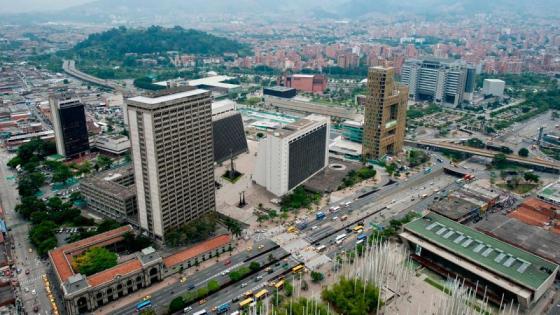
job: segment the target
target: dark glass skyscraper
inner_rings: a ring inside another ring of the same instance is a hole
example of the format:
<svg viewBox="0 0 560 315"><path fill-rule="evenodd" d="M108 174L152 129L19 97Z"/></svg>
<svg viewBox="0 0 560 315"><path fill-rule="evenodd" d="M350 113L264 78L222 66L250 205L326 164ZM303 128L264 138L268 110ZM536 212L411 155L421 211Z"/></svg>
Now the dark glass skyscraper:
<svg viewBox="0 0 560 315"><path fill-rule="evenodd" d="M55 134L57 149L58 154L71 158L79 155L89 150L89 142L85 116L84 106L77 97L66 94L52 95L49 99L51 110L53 126Z"/></svg>

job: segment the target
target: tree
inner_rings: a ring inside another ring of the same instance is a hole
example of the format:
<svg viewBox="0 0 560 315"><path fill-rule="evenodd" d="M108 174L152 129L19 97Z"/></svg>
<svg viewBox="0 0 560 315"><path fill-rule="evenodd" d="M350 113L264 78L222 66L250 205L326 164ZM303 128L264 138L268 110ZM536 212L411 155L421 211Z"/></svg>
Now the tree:
<svg viewBox="0 0 560 315"><path fill-rule="evenodd" d="M112 159L106 156L102 155L98 155L96 161L96 168L99 170L107 169L111 167L113 162Z"/></svg>
<svg viewBox="0 0 560 315"><path fill-rule="evenodd" d="M109 231L120 227L121 225L120 223L114 220L110 219L104 219L99 225L97 231L99 233L101 233Z"/></svg>
<svg viewBox="0 0 560 315"><path fill-rule="evenodd" d="M57 182L64 183L70 178L71 178L73 174L68 166L62 163L60 163L54 170L53 175L53 179L52 177L53 182Z"/></svg>
<svg viewBox="0 0 560 315"><path fill-rule="evenodd" d="M43 185L45 180L45 176L41 173L37 172L34 172L19 178L18 185L18 192L21 197L27 196L32 196L36 194Z"/></svg>
<svg viewBox="0 0 560 315"><path fill-rule="evenodd" d="M293 285L290 282L286 281L284 285L284 292L286 296L287 297L288 297L292 296L294 289Z"/></svg>
<svg viewBox="0 0 560 315"><path fill-rule="evenodd" d="M46 255L48 251L56 247L57 243L54 231L57 226L54 222L50 221L44 221L39 224L33 227L29 232L29 237L31 244L35 246L40 256Z"/></svg>
<svg viewBox="0 0 560 315"><path fill-rule="evenodd" d="M312 280L312 282L316 283L321 282L324 278L324 277L323 273L314 271L312 271L310 275Z"/></svg>
<svg viewBox="0 0 560 315"><path fill-rule="evenodd" d="M91 275L96 273L113 267L117 265L117 254L106 249L102 247L94 247L89 249L83 254L77 257L72 260L72 267L78 272L87 276Z"/></svg>
<svg viewBox="0 0 560 315"><path fill-rule="evenodd" d="M519 156L524 157L528 157L529 155L529 150L526 148L521 148L520 150L519 148L518 154Z"/></svg>
<svg viewBox="0 0 560 315"><path fill-rule="evenodd" d="M208 282L207 286L209 293L212 293L218 291L220 289L220 285L218 281L214 279L213 279Z"/></svg>
<svg viewBox="0 0 560 315"><path fill-rule="evenodd" d="M324 300L334 305L338 312L344 314L371 314L375 312L379 303L382 303L380 296L380 290L371 283L365 283L360 279L348 279L342 276L340 280L329 288L324 290L321 295Z"/></svg>
<svg viewBox="0 0 560 315"><path fill-rule="evenodd" d="M497 168L500 169L506 168L508 163L506 155L503 153L499 153L495 155L492 162L492 165Z"/></svg>
<svg viewBox="0 0 560 315"><path fill-rule="evenodd" d="M15 206L15 211L19 213L26 219L30 219L34 212L42 212L46 211L46 206L44 202L34 196L26 196L21 199L21 203Z"/></svg>
<svg viewBox="0 0 560 315"><path fill-rule="evenodd" d="M186 307L185 302L181 296L178 296L172 300L169 306L169 314L172 314L181 311Z"/></svg>
<svg viewBox="0 0 560 315"><path fill-rule="evenodd" d="M527 172L525 173L524 174L524 179L527 181L537 183L539 182L540 178L539 176L533 173Z"/></svg>
<svg viewBox="0 0 560 315"><path fill-rule="evenodd" d="M249 268L252 272L258 272L256 271L260 270L260 265L261 267L260 263L259 263L255 261L254 261L250 263Z"/></svg>

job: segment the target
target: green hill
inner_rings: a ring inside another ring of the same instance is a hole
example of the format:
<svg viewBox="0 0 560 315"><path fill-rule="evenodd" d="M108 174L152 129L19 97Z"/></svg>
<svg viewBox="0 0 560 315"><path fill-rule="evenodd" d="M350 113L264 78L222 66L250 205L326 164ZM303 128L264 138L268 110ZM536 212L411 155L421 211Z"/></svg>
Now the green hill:
<svg viewBox="0 0 560 315"><path fill-rule="evenodd" d="M250 50L248 46L239 42L225 38L212 35L204 32L191 29L184 29L180 27L168 28L153 26L146 29L128 29L124 27L115 28L101 33L92 34L86 39L75 46L71 51L76 55L87 58L96 57L102 60L123 60L128 53L145 54L151 54L164 53L170 51L177 51L183 53L202 55L221 55L224 53L237 53L243 55L249 54Z"/></svg>

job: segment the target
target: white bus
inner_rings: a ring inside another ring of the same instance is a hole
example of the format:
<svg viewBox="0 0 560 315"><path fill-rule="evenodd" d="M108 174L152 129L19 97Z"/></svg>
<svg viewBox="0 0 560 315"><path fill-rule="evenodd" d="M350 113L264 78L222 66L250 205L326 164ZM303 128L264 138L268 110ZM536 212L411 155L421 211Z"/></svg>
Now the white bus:
<svg viewBox="0 0 560 315"><path fill-rule="evenodd" d="M341 244L344 239L345 239L347 235L343 233L343 234L338 235L335 240L335 241L337 244Z"/></svg>
<svg viewBox="0 0 560 315"><path fill-rule="evenodd" d="M206 315L207 313L208 312L204 309L202 310L194 313L191 315Z"/></svg>
<svg viewBox="0 0 560 315"><path fill-rule="evenodd" d="M316 246L316 251L320 253L324 251L326 249L326 245L321 245L317 247Z"/></svg>

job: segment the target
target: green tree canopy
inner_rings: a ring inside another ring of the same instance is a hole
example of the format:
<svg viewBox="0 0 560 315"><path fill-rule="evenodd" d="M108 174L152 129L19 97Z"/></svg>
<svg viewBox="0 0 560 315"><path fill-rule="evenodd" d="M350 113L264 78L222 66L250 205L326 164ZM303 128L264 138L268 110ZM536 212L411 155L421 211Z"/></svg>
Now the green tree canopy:
<svg viewBox="0 0 560 315"><path fill-rule="evenodd" d="M169 314L173 314L177 312L182 311L186 305L185 306L185 302L181 296L178 296L172 300L169 306Z"/></svg>
<svg viewBox="0 0 560 315"><path fill-rule="evenodd" d="M117 265L117 254L110 251L105 248L101 247L94 247L89 249L83 254L77 257L76 256L72 262L73 268L78 272L85 275L91 275L96 273L113 267Z"/></svg>
<svg viewBox="0 0 560 315"><path fill-rule="evenodd" d="M321 295L324 300L332 304L338 312L349 315L356 315L371 314L376 311L378 303L383 303L380 299L380 291L377 287L370 283L365 283L360 279L349 279L342 277L339 281L323 291Z"/></svg>
<svg viewBox="0 0 560 315"><path fill-rule="evenodd" d="M524 173L524 179L531 182L538 183L540 179L540 177L533 173L528 172Z"/></svg>
<svg viewBox="0 0 560 315"><path fill-rule="evenodd" d="M520 150L519 148L518 154L519 156L524 157L528 157L529 155L529 150L526 148L521 148Z"/></svg>

